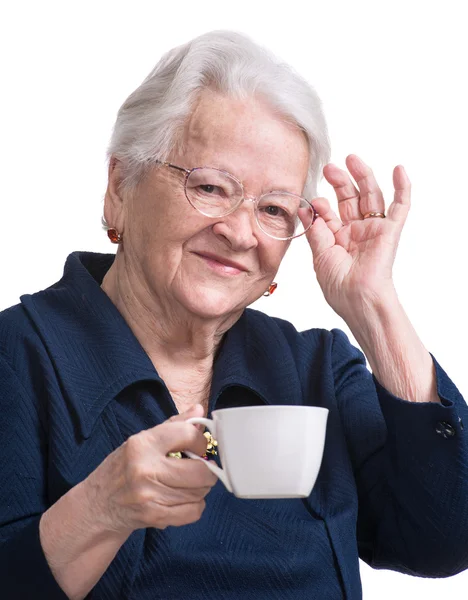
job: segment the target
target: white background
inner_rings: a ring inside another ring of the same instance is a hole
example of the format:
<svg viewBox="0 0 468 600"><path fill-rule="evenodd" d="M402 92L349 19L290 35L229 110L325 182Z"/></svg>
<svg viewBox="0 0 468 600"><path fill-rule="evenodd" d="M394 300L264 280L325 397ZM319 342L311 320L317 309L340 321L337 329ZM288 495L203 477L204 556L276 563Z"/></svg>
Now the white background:
<svg viewBox="0 0 468 600"><path fill-rule="evenodd" d="M114 251L99 225L106 180L105 151L117 109L165 51L211 29L228 28L245 32L289 62L316 87L323 100L330 129L334 162L343 167L346 154L357 153L372 166L387 197L391 201L393 166L403 163L413 183L413 205L401 242L394 273L399 296L425 344L448 371L466 397L468 393L468 370L466 366L467 312L467 253L466 240L468 163L467 74L468 47L463 2L327 0L318 3L289 0L283 3L244 1L109 2L96 0L84 2L5 2L0 9L1 94L0 99L0 256L1 263L0 310L17 302L20 295L46 287L60 277L66 255L73 250ZM308 247L298 240L285 260L277 279L279 286L273 297L259 301L258 308L292 321L297 327L347 327L327 306L316 283ZM365 599L467 598L468 572L445 580L424 580L384 571L374 571L362 564L362 575ZM319 192L334 199L326 182Z"/></svg>

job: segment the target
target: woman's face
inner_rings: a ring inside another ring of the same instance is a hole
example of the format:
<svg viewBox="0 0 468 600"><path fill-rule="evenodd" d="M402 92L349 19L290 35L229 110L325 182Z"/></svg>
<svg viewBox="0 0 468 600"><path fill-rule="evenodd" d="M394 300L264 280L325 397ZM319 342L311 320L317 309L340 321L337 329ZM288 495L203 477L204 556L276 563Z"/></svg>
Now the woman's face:
<svg viewBox="0 0 468 600"><path fill-rule="evenodd" d="M156 167L144 177L133 196L110 202L106 197L106 219L124 235L124 257L126 265L138 279L143 291L159 301L175 303L201 318L218 318L241 311L264 293L273 280L289 242L276 240L267 236L256 224L253 202L243 202L235 212L225 217L213 218L204 216L191 206L184 195L184 173L167 167ZM202 93L184 130L182 151L170 157L170 162L188 169L204 166L214 167L227 171L243 182L245 197L254 197L273 190L282 190L301 195L307 175L309 156L305 136L296 128L281 121L266 104L257 100L234 100L207 89Z"/></svg>

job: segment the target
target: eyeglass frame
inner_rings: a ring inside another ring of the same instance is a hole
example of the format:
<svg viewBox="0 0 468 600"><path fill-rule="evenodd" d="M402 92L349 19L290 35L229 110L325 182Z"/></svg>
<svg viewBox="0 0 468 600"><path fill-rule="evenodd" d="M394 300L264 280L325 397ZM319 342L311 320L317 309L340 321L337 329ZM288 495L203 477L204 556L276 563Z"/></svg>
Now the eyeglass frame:
<svg viewBox="0 0 468 600"><path fill-rule="evenodd" d="M251 198L245 196L243 183L236 177L225 170L206 166L187 169L169 162L156 160L155 163L175 169L185 173L184 184L184 193L187 200L191 206L201 214L209 218L215 219L228 216L237 210L246 199L254 204L255 218L260 229L263 233L273 239L280 241L290 241L304 235L311 227L319 215L310 201L303 197L286 191L271 191L256 197ZM231 178L239 184L242 192L242 196L238 204L234 206L231 210L221 215L207 215L194 205L187 192L187 182L189 177L193 172L202 169L212 169L224 174ZM304 231L296 235L284 238L276 237L266 232L259 223L258 214L258 204L262 198L273 194L282 194L299 198L307 203L311 207L313 216L311 223Z"/></svg>

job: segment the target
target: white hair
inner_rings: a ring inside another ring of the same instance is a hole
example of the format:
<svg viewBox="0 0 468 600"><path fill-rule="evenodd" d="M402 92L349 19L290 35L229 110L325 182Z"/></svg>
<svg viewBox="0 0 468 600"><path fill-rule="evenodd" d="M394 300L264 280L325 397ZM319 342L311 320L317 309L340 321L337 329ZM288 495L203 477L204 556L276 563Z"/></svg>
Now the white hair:
<svg viewBox="0 0 468 600"><path fill-rule="evenodd" d="M200 36L166 53L142 83L127 99L119 110L108 150L109 160L112 156L122 161L124 172L122 186L128 190L133 189L147 168L152 166L158 161L166 161L171 153L176 149L183 130L199 93L207 87L232 97L247 98L251 96L260 96L286 121L294 124L305 133L309 146L310 160L308 177L304 191L305 196L316 196L316 188L323 166L329 161L330 147L326 123L319 98L314 89L288 65L278 60L267 50L259 46L243 34L230 31L213 31Z"/></svg>

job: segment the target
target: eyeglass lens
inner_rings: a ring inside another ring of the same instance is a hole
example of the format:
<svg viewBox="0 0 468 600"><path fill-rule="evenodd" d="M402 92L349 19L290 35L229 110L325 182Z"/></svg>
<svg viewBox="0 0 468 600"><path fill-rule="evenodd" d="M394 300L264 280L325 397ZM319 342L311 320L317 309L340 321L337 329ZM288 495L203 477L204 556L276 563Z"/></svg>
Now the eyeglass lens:
<svg viewBox="0 0 468 600"><path fill-rule="evenodd" d="M198 211L207 216L214 217L227 215L239 205L243 197L243 191L238 181L228 174L220 170L209 168L197 168L190 172L186 182L186 189L187 199ZM285 239L300 235L306 231L312 223L314 218L314 211L309 202L298 196L284 192L267 194L261 197L257 205L256 217L260 227L266 233L274 238Z"/></svg>

